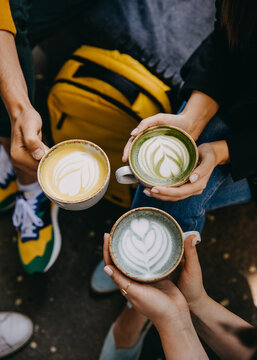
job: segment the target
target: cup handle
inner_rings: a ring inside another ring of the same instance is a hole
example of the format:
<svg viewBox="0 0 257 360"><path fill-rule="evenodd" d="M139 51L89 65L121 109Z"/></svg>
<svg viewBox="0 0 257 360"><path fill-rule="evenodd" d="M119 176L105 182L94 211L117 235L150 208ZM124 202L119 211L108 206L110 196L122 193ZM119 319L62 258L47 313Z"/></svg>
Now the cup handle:
<svg viewBox="0 0 257 360"><path fill-rule="evenodd" d="M201 241L201 236L199 232L197 231L187 231L189 232L184 232L183 234L183 238L184 240L191 235L195 235L197 240L197 243L195 244L199 244Z"/></svg>
<svg viewBox="0 0 257 360"><path fill-rule="evenodd" d="M129 166L124 166L116 170L115 174L117 182L118 182L121 184L131 184L138 183L138 181L133 174Z"/></svg>

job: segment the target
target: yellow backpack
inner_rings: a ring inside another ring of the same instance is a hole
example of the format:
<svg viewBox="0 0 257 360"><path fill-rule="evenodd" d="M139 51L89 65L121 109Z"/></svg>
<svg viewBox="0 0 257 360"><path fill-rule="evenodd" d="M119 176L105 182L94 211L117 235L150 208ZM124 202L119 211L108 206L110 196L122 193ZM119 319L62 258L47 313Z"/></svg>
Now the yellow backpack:
<svg viewBox="0 0 257 360"><path fill-rule="evenodd" d="M99 145L107 154L110 160L112 171L110 185L106 195L107 199L121 206L129 207L131 203L131 186L118 184L114 175L117 168L124 165L121 160L124 147L132 131L142 119L161 112L171 113L171 107L168 93L171 89L164 83L150 72L140 63L127 54L122 54L116 50L112 51L88 46L83 46L76 50L69 60L64 64L56 78L48 98L48 105L50 117L52 136L55 143L68 139L81 138L89 140Z"/></svg>

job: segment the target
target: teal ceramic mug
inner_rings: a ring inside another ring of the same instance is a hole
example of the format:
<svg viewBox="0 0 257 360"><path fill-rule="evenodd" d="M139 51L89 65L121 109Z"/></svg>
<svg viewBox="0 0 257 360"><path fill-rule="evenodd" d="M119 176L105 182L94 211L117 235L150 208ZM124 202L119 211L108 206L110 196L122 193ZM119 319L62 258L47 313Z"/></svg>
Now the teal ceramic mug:
<svg viewBox="0 0 257 360"><path fill-rule="evenodd" d="M177 268L182 258L184 250L184 239L191 235L197 236L197 242L201 241L199 232L194 231L183 233L181 228L174 218L162 210L150 207L143 207L134 209L126 213L118 219L112 228L110 233L109 250L112 260L116 267L126 276L140 282L155 282L167 277Z"/></svg>

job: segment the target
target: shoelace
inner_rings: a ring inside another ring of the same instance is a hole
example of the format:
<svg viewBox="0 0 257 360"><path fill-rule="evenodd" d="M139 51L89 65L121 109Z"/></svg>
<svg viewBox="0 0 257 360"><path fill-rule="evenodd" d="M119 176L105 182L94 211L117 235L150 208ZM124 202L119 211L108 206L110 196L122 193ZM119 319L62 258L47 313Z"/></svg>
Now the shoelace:
<svg viewBox="0 0 257 360"><path fill-rule="evenodd" d="M9 175L13 175L14 174L14 170L9 158L3 146L1 144L0 147L0 182L1 184L5 184L6 180L7 180Z"/></svg>
<svg viewBox="0 0 257 360"><path fill-rule="evenodd" d="M15 209L13 215L13 223L15 227L20 228L22 238L23 237L30 238L35 236L34 229L34 225L41 227L45 224L43 222L35 213L36 198L32 197L31 199L25 200L25 199L21 197L16 200L16 202Z"/></svg>

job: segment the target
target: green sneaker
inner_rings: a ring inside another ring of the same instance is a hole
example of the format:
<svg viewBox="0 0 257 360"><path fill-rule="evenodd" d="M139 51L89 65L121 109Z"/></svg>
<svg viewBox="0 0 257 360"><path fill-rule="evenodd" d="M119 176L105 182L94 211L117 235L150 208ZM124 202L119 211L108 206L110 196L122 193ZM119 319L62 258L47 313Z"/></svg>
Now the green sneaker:
<svg viewBox="0 0 257 360"><path fill-rule="evenodd" d="M18 188L16 180L16 176L12 165L10 161L10 159L2 145L0 145L0 211L4 211L9 209L13 207L14 206Z"/></svg>
<svg viewBox="0 0 257 360"><path fill-rule="evenodd" d="M21 262L24 269L27 273L32 274L38 272L46 272L55 262L59 254L61 247L61 236L58 224L58 212L59 208L48 199L42 191L40 191L37 196L29 192L20 192L17 198L15 209L13 216L13 223L18 231L18 250Z"/></svg>

